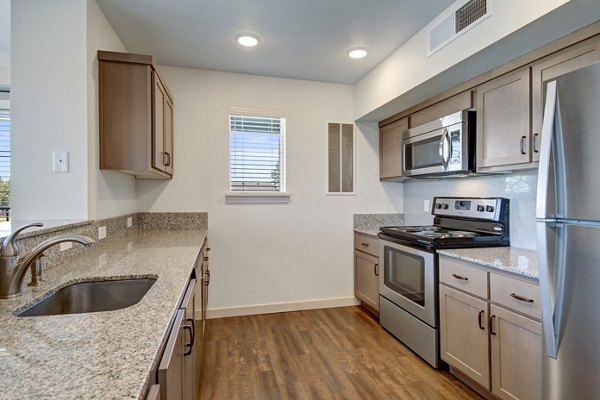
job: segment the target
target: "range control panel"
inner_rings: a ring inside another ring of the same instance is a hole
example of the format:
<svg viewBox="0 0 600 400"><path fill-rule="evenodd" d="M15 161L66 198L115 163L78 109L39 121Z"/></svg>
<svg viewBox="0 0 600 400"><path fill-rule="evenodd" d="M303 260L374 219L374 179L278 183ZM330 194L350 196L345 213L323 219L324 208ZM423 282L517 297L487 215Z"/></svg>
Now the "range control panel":
<svg viewBox="0 0 600 400"><path fill-rule="evenodd" d="M462 198L440 197L435 197L432 209L432 215L439 216L470 218L482 219L494 221L498 221L502 206L502 202L507 200L502 198Z"/></svg>

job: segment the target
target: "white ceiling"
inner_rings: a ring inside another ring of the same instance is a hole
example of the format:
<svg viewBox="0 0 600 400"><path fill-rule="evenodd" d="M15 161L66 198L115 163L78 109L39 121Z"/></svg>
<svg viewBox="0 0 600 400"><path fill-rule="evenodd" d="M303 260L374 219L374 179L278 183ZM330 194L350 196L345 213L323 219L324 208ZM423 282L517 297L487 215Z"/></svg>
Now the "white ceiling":
<svg viewBox="0 0 600 400"><path fill-rule="evenodd" d="M96 0L130 53L153 54L159 64L320 81L352 84L364 76L429 22L447 8L455 0L214 0ZM251 49L241 47L234 42L234 35L240 32L256 33L262 40L258 47ZM346 49L359 46L369 48L367 59L353 60L346 56Z"/></svg>

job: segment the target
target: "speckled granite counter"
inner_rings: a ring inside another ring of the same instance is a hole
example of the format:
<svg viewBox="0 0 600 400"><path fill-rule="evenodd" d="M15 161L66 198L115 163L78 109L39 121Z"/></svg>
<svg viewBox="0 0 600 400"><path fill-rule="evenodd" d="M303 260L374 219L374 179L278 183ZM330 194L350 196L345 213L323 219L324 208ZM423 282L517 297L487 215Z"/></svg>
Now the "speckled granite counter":
<svg viewBox="0 0 600 400"><path fill-rule="evenodd" d="M149 375L159 360L159 351L169 325L206 234L206 230L187 230L183 231L132 231L121 237L99 241L82 256L45 271L46 285L33 290L25 286L24 294L17 300L0 300L0 399L142 399L149 385ZM21 309L49 291L65 284L101 277L129 277L133 276L158 276L157 281L138 304L121 310L95 313L37 317L16 317L12 311Z"/></svg>
<svg viewBox="0 0 600 400"><path fill-rule="evenodd" d="M535 279L539 279L537 259L537 254L535 251L512 247L491 247L489 248L474 248L462 249L438 250L438 253L466 261L527 277Z"/></svg>
<svg viewBox="0 0 600 400"><path fill-rule="evenodd" d="M362 233L368 235L376 237L380 227L383 226L397 226L404 225L404 214L353 214L353 226L354 232Z"/></svg>
<svg viewBox="0 0 600 400"><path fill-rule="evenodd" d="M376 237L379 231L379 228L363 229L358 229L356 228L355 227L354 232L360 233L371 236Z"/></svg>

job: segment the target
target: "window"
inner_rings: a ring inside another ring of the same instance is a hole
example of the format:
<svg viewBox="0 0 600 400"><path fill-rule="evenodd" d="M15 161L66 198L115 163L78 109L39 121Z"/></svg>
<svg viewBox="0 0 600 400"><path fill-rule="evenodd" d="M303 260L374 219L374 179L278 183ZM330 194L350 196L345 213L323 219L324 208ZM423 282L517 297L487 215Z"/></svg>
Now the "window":
<svg viewBox="0 0 600 400"><path fill-rule="evenodd" d="M328 193L333 194L354 194L354 125L343 123L328 123Z"/></svg>
<svg viewBox="0 0 600 400"><path fill-rule="evenodd" d="M285 117L250 115L239 113L231 113L229 117L230 145L230 192L262 192L266 194L276 192L285 192Z"/></svg>
<svg viewBox="0 0 600 400"><path fill-rule="evenodd" d="M11 126L10 111L0 109L0 221L6 221L9 219L10 207L10 136Z"/></svg>

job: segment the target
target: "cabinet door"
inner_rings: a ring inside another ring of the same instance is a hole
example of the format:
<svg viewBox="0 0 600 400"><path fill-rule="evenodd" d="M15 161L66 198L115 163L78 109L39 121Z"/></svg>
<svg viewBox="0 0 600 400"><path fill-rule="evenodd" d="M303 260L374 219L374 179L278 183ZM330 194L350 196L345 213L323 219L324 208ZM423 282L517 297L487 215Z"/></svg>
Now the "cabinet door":
<svg viewBox="0 0 600 400"><path fill-rule="evenodd" d="M173 109L173 105L169 97L165 95L164 112L164 150L166 159L165 160L165 171L172 175L173 173Z"/></svg>
<svg viewBox="0 0 600 400"><path fill-rule="evenodd" d="M541 400L541 369L542 355L541 324L529 318L519 315L497 306L491 305L490 313L491 317L490 324L492 363L492 392L500 398L509 400Z"/></svg>
<svg viewBox="0 0 600 400"><path fill-rule="evenodd" d="M441 358L446 362L485 388L490 390L489 351L488 346L489 342L487 322L488 304L484 301L450 288L444 285L440 285L440 334Z"/></svg>
<svg viewBox="0 0 600 400"><path fill-rule="evenodd" d="M184 314L184 310L178 310L176 314L175 321L169 335L165 349L158 368L158 383L160 386L160 397L163 399L183 399L184 389L183 385L184 379L183 342L184 344L184 332L183 328Z"/></svg>
<svg viewBox="0 0 600 400"><path fill-rule="evenodd" d="M370 255L355 250L354 255L355 279L355 296L374 310L379 311L379 270L378 259Z"/></svg>
<svg viewBox="0 0 600 400"><path fill-rule="evenodd" d="M387 179L392 180L397 180L402 178L402 170L403 166L402 157L402 142L403 134L408 128L408 118L407 117L380 128L379 138L380 140L379 146L380 164L380 179L383 180Z"/></svg>
<svg viewBox="0 0 600 400"><path fill-rule="evenodd" d="M533 133L532 144L532 153L534 161L539 161L539 152L541 140L541 133L546 83L562 75L590 65L600 61L600 38L595 37L544 58L534 63L532 67L532 129Z"/></svg>
<svg viewBox="0 0 600 400"><path fill-rule="evenodd" d="M183 352L184 374L183 380L184 388L184 399L189 400L196 400L196 384L197 380L195 371L196 367L196 332L194 316L195 312L195 301L196 279L191 279L186 290L181 306L184 313L183 327L184 333Z"/></svg>
<svg viewBox="0 0 600 400"><path fill-rule="evenodd" d="M477 88L477 169L484 171L493 167L507 167L530 162L530 74L529 67L503 75L486 83Z"/></svg>
<svg viewBox="0 0 600 400"><path fill-rule="evenodd" d="M152 141L152 167L166 172L165 165L164 132L164 118L165 110L164 110L166 94L156 73L154 71L152 75L153 85L153 118Z"/></svg>

